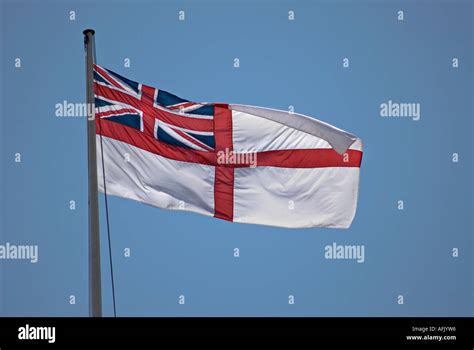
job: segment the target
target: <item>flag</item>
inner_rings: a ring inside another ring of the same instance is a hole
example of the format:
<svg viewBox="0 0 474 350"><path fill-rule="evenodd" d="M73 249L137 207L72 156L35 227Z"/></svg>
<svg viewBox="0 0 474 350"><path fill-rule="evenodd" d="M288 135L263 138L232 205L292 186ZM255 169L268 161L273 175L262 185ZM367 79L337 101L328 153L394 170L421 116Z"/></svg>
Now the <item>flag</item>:
<svg viewBox="0 0 474 350"><path fill-rule="evenodd" d="M108 69L94 64L94 84L99 190L108 194L139 201L159 208L189 211L234 222L285 227L318 227L349 228L356 213L362 148L361 139L326 123L297 113L244 105L216 103L198 103L189 101L162 90L130 80Z"/></svg>

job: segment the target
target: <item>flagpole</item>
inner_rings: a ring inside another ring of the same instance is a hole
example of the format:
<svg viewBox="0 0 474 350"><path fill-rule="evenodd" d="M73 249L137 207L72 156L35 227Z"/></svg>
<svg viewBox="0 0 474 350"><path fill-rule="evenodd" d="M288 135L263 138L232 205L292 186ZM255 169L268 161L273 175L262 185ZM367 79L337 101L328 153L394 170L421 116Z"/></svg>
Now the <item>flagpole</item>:
<svg viewBox="0 0 474 350"><path fill-rule="evenodd" d="M100 243L99 218L98 193L97 159L96 148L96 133L94 112L94 100L93 77L93 68L95 52L94 47L94 37L95 31L91 29L83 30L86 55L86 76L87 114L87 137L88 159L88 206L89 256L89 315L92 317L102 317L101 280Z"/></svg>

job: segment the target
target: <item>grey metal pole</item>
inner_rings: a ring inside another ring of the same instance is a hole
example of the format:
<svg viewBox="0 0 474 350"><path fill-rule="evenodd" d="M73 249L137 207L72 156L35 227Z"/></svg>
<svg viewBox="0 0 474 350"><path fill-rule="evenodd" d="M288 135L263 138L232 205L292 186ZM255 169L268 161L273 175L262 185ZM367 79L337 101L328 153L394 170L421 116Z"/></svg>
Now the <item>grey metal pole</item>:
<svg viewBox="0 0 474 350"><path fill-rule="evenodd" d="M95 31L91 29L83 30L86 55L86 76L87 114L87 135L88 157L88 205L89 209L88 213L89 221L88 225L89 233L89 313L91 317L102 317L101 281L100 241L99 220L98 191L97 161L96 146L96 134L94 106L93 72L94 54L94 37Z"/></svg>

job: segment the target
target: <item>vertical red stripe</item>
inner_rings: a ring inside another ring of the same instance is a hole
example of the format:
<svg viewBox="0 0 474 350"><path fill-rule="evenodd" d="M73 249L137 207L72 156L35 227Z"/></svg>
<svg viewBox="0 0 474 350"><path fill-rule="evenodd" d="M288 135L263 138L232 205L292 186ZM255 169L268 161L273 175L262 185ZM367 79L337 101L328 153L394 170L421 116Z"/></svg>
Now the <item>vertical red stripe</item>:
<svg viewBox="0 0 474 350"><path fill-rule="evenodd" d="M234 168L230 167L216 166L215 169L215 181L214 188L215 212L214 217L230 221L233 221L233 214L234 180Z"/></svg>
<svg viewBox="0 0 474 350"><path fill-rule="evenodd" d="M214 199L215 203L215 217L233 222L234 190L234 167L227 167L226 164L216 164L215 169ZM216 153L220 151L225 152L226 148L229 152L233 150L232 125L232 111L228 109L228 105L215 105L214 122L215 147Z"/></svg>
<svg viewBox="0 0 474 350"><path fill-rule="evenodd" d="M154 137L154 132L155 120L154 116L147 113L147 112L143 111L143 131L146 135ZM145 85L142 85L142 92L141 101L145 102L148 105L153 106L153 97L156 89Z"/></svg>

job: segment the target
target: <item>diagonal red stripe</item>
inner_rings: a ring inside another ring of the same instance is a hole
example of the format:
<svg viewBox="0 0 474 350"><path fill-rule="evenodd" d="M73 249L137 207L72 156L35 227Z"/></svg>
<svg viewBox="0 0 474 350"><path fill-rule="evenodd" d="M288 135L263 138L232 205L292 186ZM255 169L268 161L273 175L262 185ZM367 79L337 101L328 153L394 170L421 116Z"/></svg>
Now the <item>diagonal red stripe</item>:
<svg viewBox="0 0 474 350"><path fill-rule="evenodd" d="M109 75L109 73L103 69L101 67L94 64L94 70L98 73L106 80L110 83L119 88L123 90L124 89L121 85L117 83L113 77Z"/></svg>
<svg viewBox="0 0 474 350"><path fill-rule="evenodd" d="M101 112L96 113L95 115L97 118L106 117L112 115L121 114L126 113L137 114L137 110L128 108L124 108L122 109L112 110Z"/></svg>
<svg viewBox="0 0 474 350"><path fill-rule="evenodd" d="M190 142L196 145L205 149L210 152L211 152L214 150L205 144L197 140L196 140L185 133L178 129L174 129L172 130Z"/></svg>
<svg viewBox="0 0 474 350"><path fill-rule="evenodd" d="M197 103L191 102L184 102L179 104L168 106L165 107L171 109L173 110L183 108L189 107L194 105Z"/></svg>

